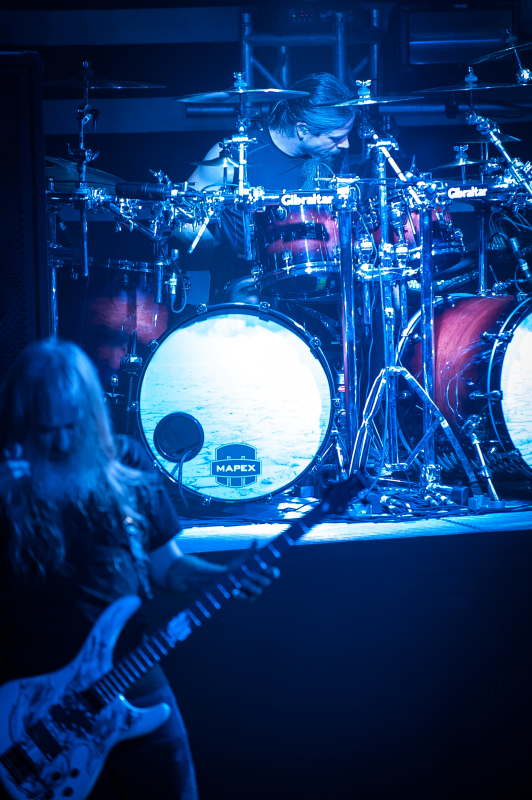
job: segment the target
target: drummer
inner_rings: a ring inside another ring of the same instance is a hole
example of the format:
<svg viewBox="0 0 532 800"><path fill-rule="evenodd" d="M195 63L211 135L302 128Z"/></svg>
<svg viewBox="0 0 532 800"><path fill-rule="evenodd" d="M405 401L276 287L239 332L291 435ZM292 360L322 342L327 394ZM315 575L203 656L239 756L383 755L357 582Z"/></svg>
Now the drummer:
<svg viewBox="0 0 532 800"><path fill-rule="evenodd" d="M316 177L348 172L348 137L354 123L355 113L353 107L329 107L325 105L351 98L354 92L329 73L318 73L307 76L293 85L292 89L303 92L308 92L308 96L279 101L273 108L263 129L254 128L248 133L258 141L248 146L248 181L253 186L260 186L272 191L313 189ZM214 247L217 243L221 243L213 263L213 278L216 285L221 257L225 272L232 255L243 260L243 230L241 212L231 209L224 209L220 222L203 235L203 248ZM223 184L224 168L203 166L196 167L189 179L196 189ZM250 272L249 263L242 261L239 268L233 259L232 278ZM204 160L216 159L223 148L218 142L207 153ZM234 176L229 169L228 183L236 182L236 169Z"/></svg>

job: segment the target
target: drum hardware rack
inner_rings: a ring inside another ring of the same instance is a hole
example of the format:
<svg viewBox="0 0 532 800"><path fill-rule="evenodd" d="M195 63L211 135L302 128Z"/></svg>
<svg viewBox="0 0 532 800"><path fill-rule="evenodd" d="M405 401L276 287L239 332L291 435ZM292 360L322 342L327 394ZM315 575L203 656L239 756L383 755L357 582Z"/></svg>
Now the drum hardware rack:
<svg viewBox="0 0 532 800"><path fill-rule="evenodd" d="M434 435L440 425L465 472L474 494L472 508L500 508L502 504L498 497L478 433L479 423L470 415L460 432L469 438L481 467L478 473L487 483L489 499L483 495L470 463L444 416L434 402L434 287L431 212L433 205L443 205L442 185L403 174L389 152L398 145L391 137L380 137L364 118L363 139L370 139L367 151L375 154L381 228L376 273L384 308L385 364L369 393L359 424L360 400L357 396L357 371L354 286L356 277L361 278L365 289L369 279L357 267L352 231L354 215L359 213L359 178L333 179L326 190L337 213L342 293L342 338L345 382L345 415L347 426L347 446L343 444L339 428L332 426L326 450L314 460L317 466L333 455L340 476L366 464L371 427L382 404L386 406L385 438L382 453L387 469L375 479L384 486L399 486L390 474L410 468L423 450L424 460L418 489L425 498L432 497L435 503L442 503L452 487L442 486L436 460ZM282 205L285 195L266 193L259 187L251 187L247 180L247 157L249 121L244 97L247 87L241 73L235 76L235 89L241 90L237 135L224 140L224 149L235 148L238 152L238 186L235 192L225 185L217 192L199 193L184 184L172 184L162 173L157 175L159 184L119 184L114 195L100 189L90 189L85 182L87 163L98 155L84 148L83 130L90 119L97 120L97 111L88 107L88 83L85 87L84 106L78 110L80 145L75 153L80 185L73 197L61 198L50 186L51 220L54 214L54 203L66 202L80 210L81 242L81 262L84 275L88 274L86 210L109 210L121 225L139 230L154 242L155 303L163 301L163 285L171 296L175 296L178 278L175 267L170 278L164 282L164 267L169 265L167 246L169 235L159 231L162 214L151 220L150 229L139 223L137 217L142 200L159 201L170 218L170 229L185 224L200 226L190 251L194 249L210 221L217 219L223 208L232 207L242 211L244 223L244 250L249 261L252 253L252 214L260 214L269 205ZM397 176L397 185L420 216L420 260L421 338L423 373L422 387L406 368L398 366L395 339L395 313L392 283L398 284L402 331L407 325L406 286L407 271L401 261L401 241L394 246L389 240L387 162ZM507 163L509 176L505 182L490 187L489 193L497 198L509 187L513 201L529 207L532 198L531 167L509 157L502 146L497 126L492 121L476 115L471 106L469 124L475 124L500 150ZM399 464L397 417L397 378L404 379L423 405L423 434L404 462ZM129 378L127 427L129 432L131 415L139 408L132 389L142 370L142 359L137 353L137 334L135 330L121 366ZM479 207L479 297L495 293L487 288L487 217L486 204ZM530 272L518 244L511 246L526 277L530 282ZM359 97L370 97L367 83L360 83ZM57 329L57 303L53 279L52 304L55 308L55 333ZM112 376L109 397L116 403L118 396ZM305 201L312 193L296 192L291 197ZM50 249L56 248L56 236L50 232ZM185 279L179 270L184 289Z"/></svg>

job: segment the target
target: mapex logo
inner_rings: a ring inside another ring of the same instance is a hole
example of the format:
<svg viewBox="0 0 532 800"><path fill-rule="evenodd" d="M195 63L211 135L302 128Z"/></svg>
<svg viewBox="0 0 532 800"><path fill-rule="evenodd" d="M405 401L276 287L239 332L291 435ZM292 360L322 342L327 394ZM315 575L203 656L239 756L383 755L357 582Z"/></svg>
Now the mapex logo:
<svg viewBox="0 0 532 800"><path fill-rule="evenodd" d="M216 460L211 463L211 475L215 477L217 482L225 486L238 487L246 486L255 482L261 473L261 462L256 459L257 452L254 447L244 444L227 444L215 449Z"/></svg>
<svg viewBox="0 0 532 800"><path fill-rule="evenodd" d="M488 191L488 187L471 186L470 188L462 189L459 187L452 187L448 189L448 197L451 199L477 198L481 198L485 197Z"/></svg>
<svg viewBox="0 0 532 800"><path fill-rule="evenodd" d="M315 193L309 196L301 196L297 194L284 194L281 198L281 204L285 206L302 205L328 205L332 203L335 195L323 195L319 193Z"/></svg>

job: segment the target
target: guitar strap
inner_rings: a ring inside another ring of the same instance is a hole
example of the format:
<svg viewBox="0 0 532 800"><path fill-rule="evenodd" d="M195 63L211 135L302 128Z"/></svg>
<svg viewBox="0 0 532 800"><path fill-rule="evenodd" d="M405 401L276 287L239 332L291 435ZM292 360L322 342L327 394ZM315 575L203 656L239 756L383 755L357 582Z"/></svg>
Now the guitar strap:
<svg viewBox="0 0 532 800"><path fill-rule="evenodd" d="M149 600L153 599L153 595L149 578L148 557L142 544L140 531L138 526L132 518L128 516L124 518L124 526L127 536L135 570L141 587L142 593L145 599Z"/></svg>

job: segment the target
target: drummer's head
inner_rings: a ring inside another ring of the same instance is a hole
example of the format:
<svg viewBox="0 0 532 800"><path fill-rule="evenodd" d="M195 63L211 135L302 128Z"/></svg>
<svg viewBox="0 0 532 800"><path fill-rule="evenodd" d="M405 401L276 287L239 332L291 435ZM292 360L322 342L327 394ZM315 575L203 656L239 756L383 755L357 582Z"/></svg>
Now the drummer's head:
<svg viewBox="0 0 532 800"><path fill-rule="evenodd" d="M348 135L353 125L355 114L353 107L329 107L325 105L353 98L353 91L331 74L325 73L318 73L307 76L293 85L291 89L308 92L309 96L279 102L273 107L268 122L269 127L281 134L299 140L301 153L315 157L327 154L336 154L349 147Z"/></svg>

